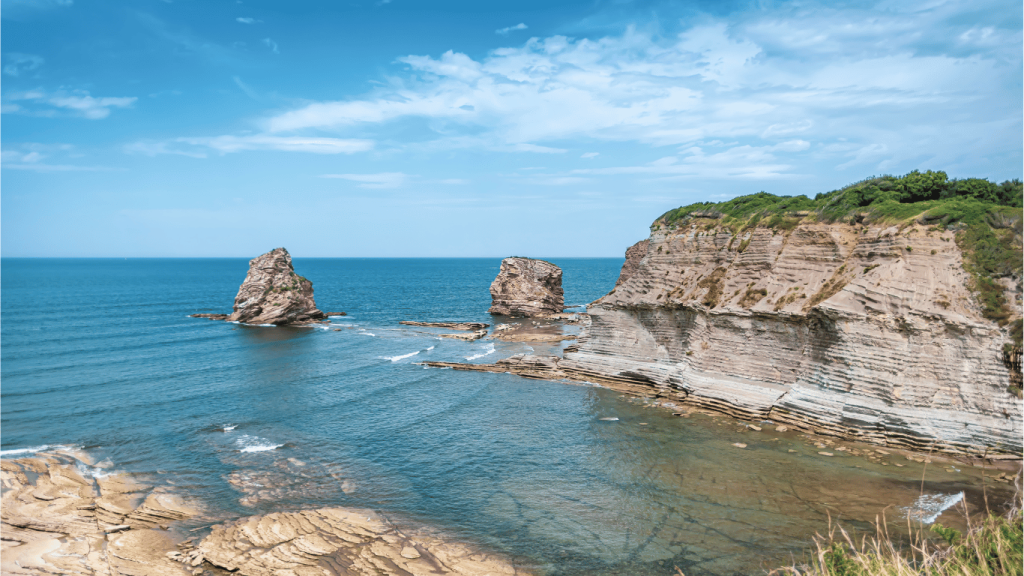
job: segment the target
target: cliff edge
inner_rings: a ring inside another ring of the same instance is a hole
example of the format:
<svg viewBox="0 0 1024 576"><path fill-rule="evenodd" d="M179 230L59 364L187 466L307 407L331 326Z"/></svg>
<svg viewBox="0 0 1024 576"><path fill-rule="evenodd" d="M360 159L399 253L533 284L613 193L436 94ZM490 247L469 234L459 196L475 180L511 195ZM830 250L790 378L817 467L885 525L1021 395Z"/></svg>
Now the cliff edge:
<svg viewBox="0 0 1024 576"><path fill-rule="evenodd" d="M963 181L949 181L941 174L947 187L924 201L906 192L905 181L921 174L875 179L813 199L752 195L718 205L700 204L673 210L654 222L645 255L610 293L589 305L590 323L556 366L570 377L672 398L745 418L781 422L805 429L880 443L950 452L1021 457L1023 432L1019 364L1004 361L1008 350L1019 350L1021 323L1021 215L1018 180L1008 202L993 202L959 193Z"/></svg>
<svg viewBox="0 0 1024 576"><path fill-rule="evenodd" d="M237 321L252 324L265 324L284 325L310 322L326 318L326 314L317 309L314 299L312 282L295 273L290 254L283 248L277 248L250 261L249 271L236 296L232 314L227 317L227 321Z"/></svg>

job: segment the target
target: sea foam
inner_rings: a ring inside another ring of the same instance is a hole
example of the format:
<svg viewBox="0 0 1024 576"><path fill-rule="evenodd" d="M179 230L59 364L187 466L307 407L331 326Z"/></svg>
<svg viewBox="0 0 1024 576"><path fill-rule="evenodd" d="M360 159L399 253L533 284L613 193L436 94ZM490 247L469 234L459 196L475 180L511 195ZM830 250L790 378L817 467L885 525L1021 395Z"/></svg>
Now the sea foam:
<svg viewBox="0 0 1024 576"><path fill-rule="evenodd" d="M489 344L484 350L483 352L464 358L467 360L473 360L481 358L491 354L495 352L494 344Z"/></svg>
<svg viewBox="0 0 1024 576"><path fill-rule="evenodd" d="M283 444L272 444L268 440L254 436L244 435L235 441L239 447L239 451L243 453L248 453L268 451L274 450L285 445Z"/></svg>
<svg viewBox="0 0 1024 576"><path fill-rule="evenodd" d="M954 494L928 494L922 495L917 499L913 505L900 509L905 512L907 517L914 520L918 520L925 524L933 524L943 512L963 500L964 496L964 491Z"/></svg>

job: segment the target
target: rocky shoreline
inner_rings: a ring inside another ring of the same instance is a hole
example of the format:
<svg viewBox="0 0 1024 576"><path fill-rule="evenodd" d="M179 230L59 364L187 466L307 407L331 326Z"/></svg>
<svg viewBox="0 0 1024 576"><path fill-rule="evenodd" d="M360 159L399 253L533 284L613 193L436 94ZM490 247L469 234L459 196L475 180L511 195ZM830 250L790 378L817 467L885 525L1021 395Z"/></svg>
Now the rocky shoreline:
<svg viewBox="0 0 1024 576"><path fill-rule="evenodd" d="M406 531L370 509L325 508L252 516L213 525L206 537L189 536L182 522L201 519L201 507L187 502L169 490L141 485L125 474L91 477L80 472L78 466L91 463L85 454L57 451L27 458L0 461L0 478L3 488L0 528L2 532L2 573L11 575L78 574L113 576L195 576L216 568L249 576L296 574L403 576L422 574L476 576L525 574L507 560L422 529Z"/></svg>

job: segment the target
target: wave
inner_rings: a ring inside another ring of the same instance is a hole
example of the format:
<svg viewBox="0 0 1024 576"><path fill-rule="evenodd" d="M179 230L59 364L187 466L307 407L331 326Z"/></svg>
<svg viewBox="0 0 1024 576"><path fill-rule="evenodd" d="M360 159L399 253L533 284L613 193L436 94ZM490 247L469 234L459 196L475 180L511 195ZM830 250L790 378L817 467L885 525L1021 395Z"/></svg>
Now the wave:
<svg viewBox="0 0 1024 576"><path fill-rule="evenodd" d="M359 334L369 336L374 337L376 336L374 333L368 332L359 332Z"/></svg>
<svg viewBox="0 0 1024 576"><path fill-rule="evenodd" d="M952 507L964 499L964 491L954 494L931 494L921 495L913 505L900 509L906 513L907 518L920 521L925 524L933 524L943 512Z"/></svg>
<svg viewBox="0 0 1024 576"><path fill-rule="evenodd" d="M0 457L5 457L23 454L32 454L49 449L50 448L49 444L35 447L18 449L0 450Z"/></svg>
<svg viewBox="0 0 1024 576"><path fill-rule="evenodd" d="M239 451L243 453L248 453L270 451L284 446L284 444L272 444L268 440L254 436L244 435L235 441L239 447Z"/></svg>
<svg viewBox="0 0 1024 576"><path fill-rule="evenodd" d="M236 425L226 425L222 428L224 432L228 432L235 429L238 426Z"/></svg>
<svg viewBox="0 0 1024 576"><path fill-rule="evenodd" d="M495 352L494 344L489 344L487 348L483 349L485 350L479 354L474 355L464 358L467 360L473 360L481 358L491 354Z"/></svg>
<svg viewBox="0 0 1024 576"><path fill-rule="evenodd" d="M399 355L391 357L381 357L381 359L385 359L394 362L417 355L421 351L416 351L403 355Z"/></svg>

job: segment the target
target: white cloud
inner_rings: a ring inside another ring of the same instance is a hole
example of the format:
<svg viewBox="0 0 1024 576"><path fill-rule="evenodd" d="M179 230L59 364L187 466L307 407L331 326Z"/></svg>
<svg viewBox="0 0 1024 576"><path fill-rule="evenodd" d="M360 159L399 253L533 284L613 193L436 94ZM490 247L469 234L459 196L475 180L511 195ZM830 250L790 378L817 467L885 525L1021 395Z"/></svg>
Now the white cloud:
<svg viewBox="0 0 1024 576"><path fill-rule="evenodd" d="M9 63L3 67L3 72L8 75L17 77L23 73L37 69L43 65L44 61L42 57L36 55L11 52L6 55Z"/></svg>
<svg viewBox="0 0 1024 576"><path fill-rule="evenodd" d="M256 23L263 22L250 17L239 17L235 20L240 23L250 25Z"/></svg>
<svg viewBox="0 0 1024 576"><path fill-rule="evenodd" d="M95 166L64 164L57 164L45 161L55 156L65 160L73 150L73 146L66 144L46 144L32 143L20 145L19 149L10 148L0 151L0 163L3 169L21 170L38 172L101 171L113 171L122 169L103 166Z"/></svg>
<svg viewBox="0 0 1024 576"><path fill-rule="evenodd" d="M224 135L212 137L184 137L166 141L142 141L125 146L125 152L152 156L166 154L182 155L201 158L212 152L223 154L247 151L276 151L301 152L319 154L350 154L367 151L373 148L373 142L369 140L316 137L262 135L247 135L243 136Z"/></svg>
<svg viewBox="0 0 1024 576"><path fill-rule="evenodd" d="M589 159L594 158L600 155L600 153L596 152L589 152L581 155L581 158L585 159Z"/></svg>
<svg viewBox="0 0 1024 576"><path fill-rule="evenodd" d="M39 89L7 95L5 100L19 102L21 104L12 104L5 102L4 112L14 112L42 116L56 116L62 114L69 114L90 119L102 119L108 117L114 108L128 108L137 101L137 97L92 97L88 91L80 90L67 91L61 90L52 93Z"/></svg>
<svg viewBox="0 0 1024 576"><path fill-rule="evenodd" d="M263 44L269 48L272 52L276 54L280 53L279 46L276 42L269 38L264 38L262 41Z"/></svg>
<svg viewBox="0 0 1024 576"><path fill-rule="evenodd" d="M524 23L519 23L519 24L495 30L495 33L501 35L506 35L513 31L524 30L528 28Z"/></svg>
<svg viewBox="0 0 1024 576"><path fill-rule="evenodd" d="M824 146L843 136L861 147L881 144L892 162L923 157L922 145L933 159L961 159L965 153L982 159L986 154L936 135L966 129L973 143L996 124L1020 128L1021 31L984 23L958 24L965 18L987 18L987 13L948 2L917 11L908 19L905 6L875 10L845 7L784 11L769 9L741 13L727 22L709 17L669 38L630 29L620 35L594 39L533 38L518 46L498 49L478 59L452 50L437 56L411 55L397 59L409 68L365 96L315 102L267 118L265 128L271 133L391 131L393 123L426 121L434 136L403 147L424 150L478 147L492 150L560 152L575 139L688 147L715 140L737 143L732 153L754 165L727 169L729 174L790 174L798 156L815 154L815 161L840 165L852 158L827 152ZM708 151L704 157L714 159L722 150ZM777 161L762 162L764 153L773 155ZM1019 142L1000 145L1019 150Z"/></svg>
<svg viewBox="0 0 1024 576"><path fill-rule="evenodd" d="M443 179L438 182L442 184L455 185L460 185L469 184L470 180L466 179L456 178L452 178L448 179Z"/></svg>
<svg viewBox="0 0 1024 576"><path fill-rule="evenodd" d="M393 172L391 173L359 174L327 174L321 175L322 178L335 179L341 179L360 183L358 187L370 189L384 189L397 188L403 185L410 176L400 172Z"/></svg>

